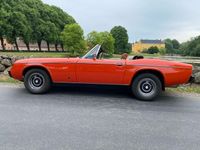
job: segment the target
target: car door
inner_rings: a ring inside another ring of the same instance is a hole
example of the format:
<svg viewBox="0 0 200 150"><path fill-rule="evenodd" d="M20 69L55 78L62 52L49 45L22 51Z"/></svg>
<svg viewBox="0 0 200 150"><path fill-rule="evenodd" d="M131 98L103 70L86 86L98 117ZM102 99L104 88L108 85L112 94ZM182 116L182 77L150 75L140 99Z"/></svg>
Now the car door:
<svg viewBox="0 0 200 150"><path fill-rule="evenodd" d="M76 70L77 80L79 83L98 84L109 84L113 85L118 84L123 84L123 79L125 72L125 60L118 60L100 59L80 59L77 63Z"/></svg>

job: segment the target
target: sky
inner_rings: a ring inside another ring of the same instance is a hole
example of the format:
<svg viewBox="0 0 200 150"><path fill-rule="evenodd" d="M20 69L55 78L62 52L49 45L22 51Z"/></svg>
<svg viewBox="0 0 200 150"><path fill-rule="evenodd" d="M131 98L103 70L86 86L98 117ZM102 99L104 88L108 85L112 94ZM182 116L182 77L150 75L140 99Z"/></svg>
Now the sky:
<svg viewBox="0 0 200 150"><path fill-rule="evenodd" d="M181 42L184 42L191 39L193 37L200 35L200 0L43 0L43 2L48 4L57 6L61 8L70 15L80 24L84 31L86 35L94 30L99 32L104 31L109 31L115 26L121 25L127 29L129 37L129 42L133 42L137 41L141 39L164 39L168 38L177 39Z"/></svg>

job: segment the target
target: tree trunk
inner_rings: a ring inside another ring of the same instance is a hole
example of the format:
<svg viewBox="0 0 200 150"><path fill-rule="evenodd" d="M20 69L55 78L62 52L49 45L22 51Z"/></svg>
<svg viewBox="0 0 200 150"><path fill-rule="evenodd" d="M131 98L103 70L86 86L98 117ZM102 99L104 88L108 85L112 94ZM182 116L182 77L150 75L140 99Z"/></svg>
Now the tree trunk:
<svg viewBox="0 0 200 150"><path fill-rule="evenodd" d="M37 41L39 50L41 53L41 41Z"/></svg>
<svg viewBox="0 0 200 150"><path fill-rule="evenodd" d="M47 45L48 51L50 51L49 42L47 40Z"/></svg>
<svg viewBox="0 0 200 150"><path fill-rule="evenodd" d="M16 38L15 41L15 45L18 52L19 50L18 44Z"/></svg>
<svg viewBox="0 0 200 150"><path fill-rule="evenodd" d="M55 47L55 48L58 53L58 44L56 42Z"/></svg>
<svg viewBox="0 0 200 150"><path fill-rule="evenodd" d="M30 48L29 43L25 43L28 51L30 51Z"/></svg>
<svg viewBox="0 0 200 150"><path fill-rule="evenodd" d="M65 45L61 44L62 51L64 52L64 46Z"/></svg>
<svg viewBox="0 0 200 150"><path fill-rule="evenodd" d="M1 40L2 49L5 50L4 40L3 37L0 38Z"/></svg>

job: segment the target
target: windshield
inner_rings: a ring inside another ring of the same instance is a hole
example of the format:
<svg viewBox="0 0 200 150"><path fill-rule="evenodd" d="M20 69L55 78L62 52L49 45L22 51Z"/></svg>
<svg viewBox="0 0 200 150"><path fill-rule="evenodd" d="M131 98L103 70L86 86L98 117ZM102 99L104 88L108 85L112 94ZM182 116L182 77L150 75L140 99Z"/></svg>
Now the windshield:
<svg viewBox="0 0 200 150"><path fill-rule="evenodd" d="M93 48L84 56L81 58L88 59L92 59L95 55L97 57L101 47L101 45L97 45Z"/></svg>

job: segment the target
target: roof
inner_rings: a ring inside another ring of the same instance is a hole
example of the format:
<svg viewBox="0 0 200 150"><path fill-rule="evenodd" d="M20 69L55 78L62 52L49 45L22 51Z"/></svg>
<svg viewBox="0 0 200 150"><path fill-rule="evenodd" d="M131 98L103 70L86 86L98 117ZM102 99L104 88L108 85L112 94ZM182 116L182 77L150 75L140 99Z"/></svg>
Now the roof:
<svg viewBox="0 0 200 150"><path fill-rule="evenodd" d="M150 44L163 44L165 43L161 40L140 40L141 43Z"/></svg>

